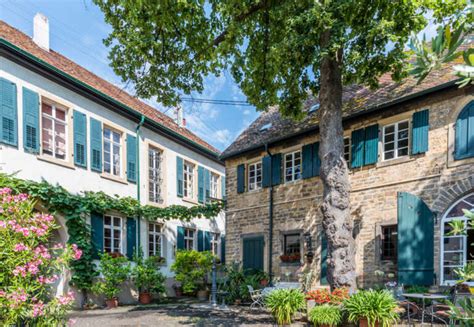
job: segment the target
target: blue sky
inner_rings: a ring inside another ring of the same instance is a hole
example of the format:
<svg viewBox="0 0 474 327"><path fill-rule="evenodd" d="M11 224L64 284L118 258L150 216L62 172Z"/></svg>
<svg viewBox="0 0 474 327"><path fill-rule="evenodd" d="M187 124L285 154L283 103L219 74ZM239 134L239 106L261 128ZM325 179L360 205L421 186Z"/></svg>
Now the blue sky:
<svg viewBox="0 0 474 327"><path fill-rule="evenodd" d="M0 19L31 36L33 31L33 17L38 11L44 14L49 18L50 28L50 47L110 82L122 87L124 86L108 65L109 62L107 58L108 51L102 42L111 28L104 22L102 12L89 0L0 0ZM193 132L220 150L224 150L258 115L254 108L249 106L229 106L183 102L187 127ZM246 100L228 72L219 77L207 77L203 94L193 94L197 98L221 99L230 100ZM152 100L146 101L156 108L172 115L173 110L168 110Z"/></svg>

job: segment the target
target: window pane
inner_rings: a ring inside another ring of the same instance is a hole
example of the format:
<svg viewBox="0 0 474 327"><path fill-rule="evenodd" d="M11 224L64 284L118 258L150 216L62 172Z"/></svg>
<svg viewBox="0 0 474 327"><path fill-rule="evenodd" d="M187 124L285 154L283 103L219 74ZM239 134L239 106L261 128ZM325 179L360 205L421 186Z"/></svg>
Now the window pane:
<svg viewBox="0 0 474 327"><path fill-rule="evenodd" d="M113 132L113 142L118 143L120 143L120 134L116 132Z"/></svg>
<svg viewBox="0 0 474 327"><path fill-rule="evenodd" d="M56 153L56 157L63 159L65 158L66 150L66 126L62 124L56 122L55 130L56 132L55 139Z"/></svg>
<svg viewBox="0 0 474 327"><path fill-rule="evenodd" d="M121 223L121 219L117 217L114 217L114 225L118 227L118 225L119 227Z"/></svg>
<svg viewBox="0 0 474 327"><path fill-rule="evenodd" d="M109 237L110 239L111 235L111 230L109 228L105 228L104 231L104 237Z"/></svg>
<svg viewBox="0 0 474 327"><path fill-rule="evenodd" d="M66 119L66 112L63 110L56 108L56 117L58 120L65 121Z"/></svg>
<svg viewBox="0 0 474 327"><path fill-rule="evenodd" d="M114 230L113 235L114 235L114 239L120 239L120 230Z"/></svg>
<svg viewBox="0 0 474 327"><path fill-rule="evenodd" d="M104 138L106 139L110 139L111 135L111 131L109 129L105 128L104 127L103 135L104 133Z"/></svg>
<svg viewBox="0 0 474 327"><path fill-rule="evenodd" d="M51 119L43 117L42 120L42 136L43 152L47 152L48 154L52 154L53 150L53 124Z"/></svg>
<svg viewBox="0 0 474 327"><path fill-rule="evenodd" d="M385 134L394 133L395 131L395 127L396 126L393 125L385 127Z"/></svg>
<svg viewBox="0 0 474 327"><path fill-rule="evenodd" d="M462 238L461 236L458 236L454 237L445 237L444 240L444 250L447 251L462 250L463 248L463 243Z"/></svg>
<svg viewBox="0 0 474 327"><path fill-rule="evenodd" d="M408 121L403 122L399 123L399 130L409 129L408 128L408 123L409 125Z"/></svg>
<svg viewBox="0 0 474 327"><path fill-rule="evenodd" d="M392 142L390 143L385 143L384 148L385 151L390 151L394 149L395 144Z"/></svg>
<svg viewBox="0 0 474 327"><path fill-rule="evenodd" d="M104 219L104 224L107 225L111 225L111 217L109 216L105 216Z"/></svg>
<svg viewBox="0 0 474 327"><path fill-rule="evenodd" d="M444 265L453 266L453 265L460 266L458 265L463 265L463 253L461 252L455 252L453 253L445 253L444 256Z"/></svg>
<svg viewBox="0 0 474 327"><path fill-rule="evenodd" d="M120 251L120 240L118 239L114 239L114 251Z"/></svg>
<svg viewBox="0 0 474 327"><path fill-rule="evenodd" d="M389 151L385 153L385 159L390 159L394 158L394 151Z"/></svg>
<svg viewBox="0 0 474 327"><path fill-rule="evenodd" d="M52 116L52 108L49 104L43 103L42 104L42 113L46 114L50 116Z"/></svg>

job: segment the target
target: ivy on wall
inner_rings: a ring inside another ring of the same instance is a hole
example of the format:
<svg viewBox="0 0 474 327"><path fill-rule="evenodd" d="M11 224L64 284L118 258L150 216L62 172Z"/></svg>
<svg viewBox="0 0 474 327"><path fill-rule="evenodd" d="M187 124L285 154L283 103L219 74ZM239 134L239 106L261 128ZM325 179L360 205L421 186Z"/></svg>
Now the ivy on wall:
<svg viewBox="0 0 474 327"><path fill-rule="evenodd" d="M0 187L10 187L14 193L26 193L33 198L51 214L61 214L65 219L69 237L68 243L75 243L83 252L81 259L71 262L71 268L73 272L71 279L71 284L81 290L86 291L90 289L94 278L97 274L92 260L91 229L85 218L92 212L105 213L112 210L117 211L128 217L141 217L150 221L176 219L186 221L196 218L213 218L224 208L224 201L215 201L209 204L189 207L178 205L173 205L163 208L148 205L142 206L136 199L129 197L110 196L102 192L95 192L89 191L78 194L72 194L60 185L53 185L44 180L40 182L19 179L13 175L0 173Z"/></svg>

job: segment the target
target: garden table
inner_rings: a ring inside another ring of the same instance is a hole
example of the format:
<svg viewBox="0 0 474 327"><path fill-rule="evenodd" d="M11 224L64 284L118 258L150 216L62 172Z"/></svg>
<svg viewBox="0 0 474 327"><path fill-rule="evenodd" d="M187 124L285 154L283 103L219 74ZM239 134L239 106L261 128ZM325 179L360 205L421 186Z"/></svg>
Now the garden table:
<svg viewBox="0 0 474 327"><path fill-rule="evenodd" d="M416 293L404 293L401 295L407 298L422 299L422 320L421 322L423 325L424 321L425 314L427 314L433 317L433 313L427 311L426 308L425 301L426 299L431 300L435 300L448 299L448 296L440 294L436 294ZM408 300L407 308L409 324L410 324L410 303Z"/></svg>

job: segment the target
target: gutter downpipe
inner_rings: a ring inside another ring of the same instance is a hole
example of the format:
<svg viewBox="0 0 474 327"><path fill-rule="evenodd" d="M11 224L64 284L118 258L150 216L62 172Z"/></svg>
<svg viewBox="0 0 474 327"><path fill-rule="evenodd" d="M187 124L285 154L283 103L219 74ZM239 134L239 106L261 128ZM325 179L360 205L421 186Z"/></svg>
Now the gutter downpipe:
<svg viewBox="0 0 474 327"><path fill-rule="evenodd" d="M273 177L272 170L272 163L270 160L270 175L269 198L269 249L268 253L269 253L268 261L269 281L271 284L273 275L272 272L272 257L273 235L273 186L272 175ZM268 149L268 143L265 143L265 151L270 157L271 160L272 156L272 155Z"/></svg>
<svg viewBox="0 0 474 327"><path fill-rule="evenodd" d="M140 147L139 149L140 141L140 130L143 125L145 121L145 116L141 114L141 118L140 121L136 127L136 147L137 151L136 153L137 159L136 157L137 165L137 200L140 205L141 205L141 194L140 167ZM141 222L141 218L140 213L137 218L137 240L138 246L136 250L138 254L138 252L140 248L141 225L140 220Z"/></svg>

